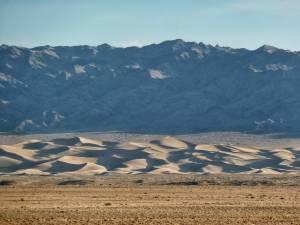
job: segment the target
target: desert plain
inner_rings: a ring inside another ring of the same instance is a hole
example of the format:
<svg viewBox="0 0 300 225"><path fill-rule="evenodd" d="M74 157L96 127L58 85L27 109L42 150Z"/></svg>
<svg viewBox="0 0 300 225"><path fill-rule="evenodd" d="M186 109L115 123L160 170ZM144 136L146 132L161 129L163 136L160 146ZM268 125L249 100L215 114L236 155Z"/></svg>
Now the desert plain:
<svg viewBox="0 0 300 225"><path fill-rule="evenodd" d="M273 224L300 224L300 145L297 137L282 138L237 134L210 134L194 136L145 136L122 134L69 134L57 136L48 135L18 136L1 136L0 156L1 160L0 191L0 224L208 224Z"/></svg>

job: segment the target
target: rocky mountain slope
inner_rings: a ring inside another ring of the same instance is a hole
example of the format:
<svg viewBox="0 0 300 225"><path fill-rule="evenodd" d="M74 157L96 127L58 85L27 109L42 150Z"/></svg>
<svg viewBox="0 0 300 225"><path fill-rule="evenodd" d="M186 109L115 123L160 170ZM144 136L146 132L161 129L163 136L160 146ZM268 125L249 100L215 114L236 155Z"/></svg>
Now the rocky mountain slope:
<svg viewBox="0 0 300 225"><path fill-rule="evenodd" d="M87 130L107 131L116 130L132 132L177 133L186 133L210 130L227 131L300 131L300 53L280 49L270 46L263 46L255 50L235 49L179 40L173 40L141 47L116 48L106 44L95 46L54 47L44 46L33 48L26 48L4 45L0 46L0 132L62 131Z"/></svg>

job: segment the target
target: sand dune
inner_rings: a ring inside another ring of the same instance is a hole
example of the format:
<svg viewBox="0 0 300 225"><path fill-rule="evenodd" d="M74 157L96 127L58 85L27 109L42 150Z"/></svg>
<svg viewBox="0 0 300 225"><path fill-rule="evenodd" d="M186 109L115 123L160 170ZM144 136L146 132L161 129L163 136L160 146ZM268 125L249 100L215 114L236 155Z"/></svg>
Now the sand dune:
<svg viewBox="0 0 300 225"><path fill-rule="evenodd" d="M27 141L14 145L0 145L0 174L38 174L42 175L79 174L132 173L130 174L143 173L151 173L155 174L166 173L174 173L183 174L187 173L204 174L236 173L259 174L300 173L300 148L265 149L251 148L243 146L229 145L214 145L202 144L194 145L180 140L173 137L167 136L160 140L156 140L149 142L112 142L88 139L84 137L58 138L48 141L33 140Z"/></svg>
<svg viewBox="0 0 300 225"><path fill-rule="evenodd" d="M7 167L14 166L22 163L22 161L11 158L5 156L1 156L0 159L0 167L4 168Z"/></svg>
<svg viewBox="0 0 300 225"><path fill-rule="evenodd" d="M184 142L175 138L168 136L164 138L160 141L161 145L162 145L172 148L183 149L187 149L188 147L187 143Z"/></svg>
<svg viewBox="0 0 300 225"><path fill-rule="evenodd" d="M70 174L79 175L85 175L85 174L89 175L93 175L102 174L106 172L107 171L105 167L92 163L85 163L81 168L77 170L69 171L61 173L59 174L61 174L68 175L66 174L72 175Z"/></svg>
<svg viewBox="0 0 300 225"><path fill-rule="evenodd" d="M1 148L1 156L6 156L17 159L24 160L29 160L34 161L35 159L34 155L35 156L37 152L36 150L28 150L24 148L17 146L19 145L13 146L2 145Z"/></svg>

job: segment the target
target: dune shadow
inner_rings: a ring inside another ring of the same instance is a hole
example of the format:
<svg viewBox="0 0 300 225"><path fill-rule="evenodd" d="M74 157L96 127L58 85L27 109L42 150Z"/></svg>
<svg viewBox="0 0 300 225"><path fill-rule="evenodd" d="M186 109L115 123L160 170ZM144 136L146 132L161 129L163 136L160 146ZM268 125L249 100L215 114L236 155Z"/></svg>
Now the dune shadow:
<svg viewBox="0 0 300 225"><path fill-rule="evenodd" d="M71 146L75 145L80 142L80 139L78 137L74 137L72 138L58 138L52 139L52 142L57 145L62 145Z"/></svg>
<svg viewBox="0 0 300 225"><path fill-rule="evenodd" d="M23 145L24 148L34 150L38 150L43 148L49 144L42 142L34 142L32 143L27 143Z"/></svg>
<svg viewBox="0 0 300 225"><path fill-rule="evenodd" d="M82 168L86 165L85 163L81 164L73 164L59 161L55 161L57 162L52 163L50 168L45 171L46 172L52 173L56 173L69 172L78 170Z"/></svg>
<svg viewBox="0 0 300 225"><path fill-rule="evenodd" d="M45 149L38 152L36 156L41 157L47 157L53 155L55 155L68 150L70 148L66 146L60 146L58 147L51 148L49 149Z"/></svg>

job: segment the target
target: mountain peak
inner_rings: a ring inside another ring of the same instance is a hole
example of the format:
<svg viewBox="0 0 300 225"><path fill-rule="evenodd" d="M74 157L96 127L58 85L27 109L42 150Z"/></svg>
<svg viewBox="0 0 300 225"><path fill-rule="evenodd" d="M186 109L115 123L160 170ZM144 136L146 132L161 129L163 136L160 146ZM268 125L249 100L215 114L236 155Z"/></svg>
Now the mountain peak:
<svg viewBox="0 0 300 225"><path fill-rule="evenodd" d="M186 48L198 45L196 42L187 42L181 39L173 39L175 40L170 40L164 41L158 44L158 46L163 46L168 48L172 48L173 51L176 51L186 49Z"/></svg>
<svg viewBox="0 0 300 225"><path fill-rule="evenodd" d="M173 39L175 40L170 40L164 41L158 44L158 45L167 46L184 46L186 42L184 40L180 39Z"/></svg>
<svg viewBox="0 0 300 225"><path fill-rule="evenodd" d="M282 50L278 48L270 45L266 45L266 44L260 47L255 51L259 51L266 52L270 54L271 54L279 50Z"/></svg>
<svg viewBox="0 0 300 225"><path fill-rule="evenodd" d="M110 45L106 43L103 44L97 46L98 49L110 49L115 48Z"/></svg>
<svg viewBox="0 0 300 225"><path fill-rule="evenodd" d="M180 39L174 39L172 40L167 40L160 43L161 44L172 44L170 45L177 44L183 44L186 42L184 40Z"/></svg>

